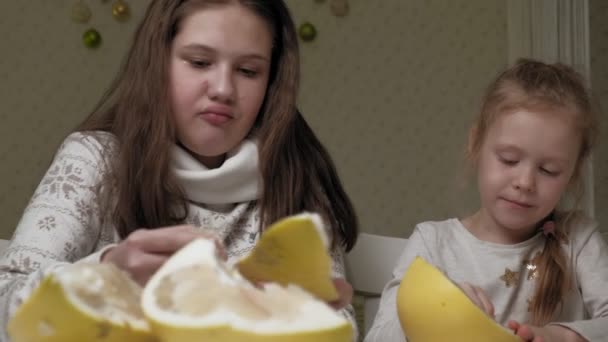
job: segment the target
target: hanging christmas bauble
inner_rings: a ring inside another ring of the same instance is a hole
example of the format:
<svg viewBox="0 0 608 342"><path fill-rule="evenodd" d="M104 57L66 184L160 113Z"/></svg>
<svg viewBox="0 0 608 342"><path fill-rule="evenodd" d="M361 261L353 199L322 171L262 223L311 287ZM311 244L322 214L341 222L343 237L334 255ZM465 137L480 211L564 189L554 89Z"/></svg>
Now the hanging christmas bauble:
<svg viewBox="0 0 608 342"><path fill-rule="evenodd" d="M112 14L116 20L121 21L126 21L130 16L130 10L128 4L126 3L122 0L116 0L112 5Z"/></svg>
<svg viewBox="0 0 608 342"><path fill-rule="evenodd" d="M304 41L309 42L315 39L317 33L316 29L314 25L308 22L305 22L300 26L298 31L300 38Z"/></svg>
<svg viewBox="0 0 608 342"><path fill-rule="evenodd" d="M71 19L75 22L81 23L85 23L89 21L92 15L90 8L81 0L78 1L78 2L73 5L71 12Z"/></svg>
<svg viewBox="0 0 608 342"><path fill-rule="evenodd" d="M84 45L89 48L94 48L98 47L101 43L102 39L100 33L96 30L92 28L84 32L83 37L82 37Z"/></svg>

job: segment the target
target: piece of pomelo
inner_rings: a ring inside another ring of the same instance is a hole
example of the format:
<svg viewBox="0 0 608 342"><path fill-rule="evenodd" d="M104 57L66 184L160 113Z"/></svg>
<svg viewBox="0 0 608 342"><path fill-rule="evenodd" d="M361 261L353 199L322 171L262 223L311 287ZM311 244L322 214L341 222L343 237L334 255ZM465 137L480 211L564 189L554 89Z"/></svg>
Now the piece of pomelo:
<svg viewBox="0 0 608 342"><path fill-rule="evenodd" d="M454 284L439 270L419 257L416 257L406 272L399 287L397 297L397 311L401 325L407 337L409 342L484 342L488 341L499 342L519 342L519 338L489 317L466 296L459 287Z"/></svg>
<svg viewBox="0 0 608 342"><path fill-rule="evenodd" d="M150 280L144 290L142 298L142 308L155 334L162 341L220 341L227 342L282 341L291 342L320 341L351 341L353 335L352 328L349 322L326 304L297 286L291 285L286 287L273 283L266 284L263 288L255 287L236 271L222 262L216 254L216 245L208 240L201 239L193 241L170 258Z"/></svg>
<svg viewBox="0 0 608 342"><path fill-rule="evenodd" d="M72 342L93 341L116 342L130 341L137 342L151 342L156 340L150 333L148 324L144 317L139 304L142 289L126 274L111 264L96 264L76 263L68 266L58 272L51 274L44 279L25 303L19 307L15 315L8 324L8 332L12 342Z"/></svg>
<svg viewBox="0 0 608 342"><path fill-rule="evenodd" d="M336 301L339 296L331 278L331 259L328 253L329 246L329 240L322 221L319 215L310 213L304 213L299 215L291 216L276 222L267 229L251 252L245 257L236 263L236 267L243 276L253 282L275 282L282 285L295 284L319 298L325 301Z"/></svg>
<svg viewBox="0 0 608 342"><path fill-rule="evenodd" d="M48 276L20 308L9 324L9 332L13 342L131 341L135 342L164 341L286 341L290 342L309 341L352 341L353 332L351 324L324 302L339 298L331 277L331 259L328 253L328 238L319 215L306 213L283 219L267 229L251 253L232 265L225 264L216 254L216 245L209 240L196 240L173 255L152 277L143 291L128 275L112 265L76 263ZM262 289L253 285L259 282L265 284Z"/></svg>

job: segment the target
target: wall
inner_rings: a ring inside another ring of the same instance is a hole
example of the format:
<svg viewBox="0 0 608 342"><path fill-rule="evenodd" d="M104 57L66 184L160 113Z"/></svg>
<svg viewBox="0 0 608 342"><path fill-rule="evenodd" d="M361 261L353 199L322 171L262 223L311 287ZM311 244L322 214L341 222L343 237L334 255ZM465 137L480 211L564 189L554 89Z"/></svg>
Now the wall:
<svg viewBox="0 0 608 342"><path fill-rule="evenodd" d="M136 23L143 12L144 1L128 1L134 15L129 21L122 23L115 21L111 14L111 2L89 1L93 16L89 24L77 24L70 20L71 8L76 1L60 0L32 0L28 1L0 1L0 31L2 35L2 56L0 60L0 177L0 238L10 238L26 204L47 168L59 144L68 132L92 109L117 70ZM96 27L101 33L104 40L101 47L95 51L87 50L81 43L82 33L91 26Z"/></svg>
<svg viewBox="0 0 608 342"><path fill-rule="evenodd" d="M591 81L593 92L597 99L601 107L600 125L601 135L598 147L595 152L594 156L595 202L595 213L601 229L608 234L608 226L607 228L608 218L608 138L606 140L608 128L608 19L608 2L601 0L590 0L589 4L590 20L590 48L591 70Z"/></svg>
<svg viewBox="0 0 608 342"><path fill-rule="evenodd" d="M351 14L343 18L332 17L327 3L311 5L311 1L291 0L290 4L299 22L306 21L317 23L318 39L311 44L303 44L303 80L301 102L304 113L334 155L345 184L357 207L363 230L392 236L407 236L416 223L424 220L445 218L468 213L467 209L475 206L476 196L464 183L462 162L468 128L484 87L507 62L506 8L504 1L468 0L441 1L367 0L351 1Z"/></svg>
<svg viewBox="0 0 608 342"><path fill-rule="evenodd" d="M463 214L475 204L474 193L463 181L461 161L468 127L483 87L507 61L505 0L432 0L428 1L402 0L350 0L351 12L344 18L331 16L328 2L287 0L298 23L311 20L320 32L316 41L302 45L303 79L300 102L306 117L333 155L347 190L354 200L364 231L397 236L407 236L416 222ZM94 11L91 25L77 24L70 20L70 10L76 0L0 1L3 55L0 61L0 195L0 238L9 238L28 200L38 183L63 137L91 110L117 69L138 18L143 14L144 1L128 1L135 16L126 23L117 23L110 14L111 1L86 1ZM89 25L100 29L104 39L103 45L95 51L84 49L79 37Z"/></svg>

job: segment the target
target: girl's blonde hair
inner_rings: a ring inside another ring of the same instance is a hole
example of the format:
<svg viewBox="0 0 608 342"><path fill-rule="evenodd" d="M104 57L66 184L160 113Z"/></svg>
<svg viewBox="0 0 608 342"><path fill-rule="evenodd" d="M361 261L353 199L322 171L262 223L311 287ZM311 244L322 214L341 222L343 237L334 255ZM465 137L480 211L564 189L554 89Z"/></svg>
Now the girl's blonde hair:
<svg viewBox="0 0 608 342"><path fill-rule="evenodd" d="M598 133L596 111L589 92L582 77L570 67L561 63L549 64L530 59L520 59L512 67L501 73L486 91L479 115L473 127L469 151L469 159L476 165L482 144L489 128L494 122L497 116L519 109L533 110L538 109L549 110L556 109L556 115L560 115L565 110L575 116L576 129L580 132L581 141L576 165L567 190L574 200L574 207L565 212L553 212L539 223L539 228L548 220L555 220L557 234L548 236L537 266L540 271L536 289L530 307L533 324L542 325L549 322L571 286L571 274L567 258L561 244L567 241L568 232L580 215L573 209L580 206L584 187L581 175L585 161L590 154Z"/></svg>

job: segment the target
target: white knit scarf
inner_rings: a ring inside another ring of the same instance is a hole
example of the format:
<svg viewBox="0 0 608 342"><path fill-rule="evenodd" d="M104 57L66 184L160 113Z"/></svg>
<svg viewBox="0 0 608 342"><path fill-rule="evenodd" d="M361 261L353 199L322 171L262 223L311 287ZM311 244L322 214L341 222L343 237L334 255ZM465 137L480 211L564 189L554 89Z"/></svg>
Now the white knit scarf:
<svg viewBox="0 0 608 342"><path fill-rule="evenodd" d="M259 168L258 149L256 143L251 140L244 140L241 144L227 154L226 159L220 167L215 169L209 169L196 159L181 146L175 145L172 152L172 160L171 165L178 180L189 200L199 203L217 205L231 204L251 201L259 198L261 182Z"/></svg>

